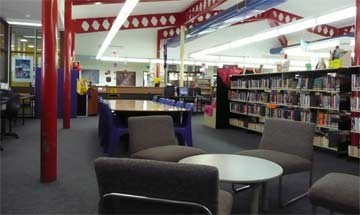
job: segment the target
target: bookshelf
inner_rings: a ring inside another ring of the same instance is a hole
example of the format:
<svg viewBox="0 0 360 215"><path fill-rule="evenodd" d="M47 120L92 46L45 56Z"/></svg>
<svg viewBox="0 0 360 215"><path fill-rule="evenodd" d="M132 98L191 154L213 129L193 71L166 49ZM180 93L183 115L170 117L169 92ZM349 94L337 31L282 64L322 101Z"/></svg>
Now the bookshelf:
<svg viewBox="0 0 360 215"><path fill-rule="evenodd" d="M233 126L252 131L262 133L264 121L268 118L279 118L289 120L299 121L316 124L316 136L313 141L314 146L324 148L341 153L346 152L347 148L347 142L340 143L329 140L329 132L346 132L347 136L351 134L353 141L351 146L358 146L360 132L359 127L352 126L355 122L359 123L360 117L359 109L360 91L360 67L347 68L306 71L278 72L274 73L246 74L238 74L230 77L230 89L217 89L223 91L227 90L227 93L223 93L223 97L217 99L218 103L226 106L227 120L217 128L224 128L229 126ZM352 82L359 84L356 88L352 87ZM357 135L357 139L353 137Z"/></svg>
<svg viewBox="0 0 360 215"><path fill-rule="evenodd" d="M360 158L360 152L359 148L360 144L360 74L358 73L356 74L352 74L351 81L351 91L352 89L351 98L351 145L349 145L348 150L348 155L352 157Z"/></svg>

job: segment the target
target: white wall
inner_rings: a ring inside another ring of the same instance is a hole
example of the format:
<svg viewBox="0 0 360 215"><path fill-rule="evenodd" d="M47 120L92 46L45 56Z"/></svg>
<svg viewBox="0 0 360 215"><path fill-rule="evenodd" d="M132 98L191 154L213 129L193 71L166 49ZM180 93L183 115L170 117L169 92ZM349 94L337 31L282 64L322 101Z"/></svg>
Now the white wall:
<svg viewBox="0 0 360 215"><path fill-rule="evenodd" d="M90 69L99 70L99 84L96 85L106 86L104 85L112 86L116 86L116 71L121 71L136 72L136 86L143 86L143 72L145 71L149 71L149 68L146 68L150 65L146 63L128 63L118 62L116 66L111 62L99 61L87 56L79 56L77 55L75 60L79 61L83 69ZM108 83L105 78L106 76L110 76L112 77L112 81ZM105 75L105 71L106 73L109 69L110 71L110 75Z"/></svg>

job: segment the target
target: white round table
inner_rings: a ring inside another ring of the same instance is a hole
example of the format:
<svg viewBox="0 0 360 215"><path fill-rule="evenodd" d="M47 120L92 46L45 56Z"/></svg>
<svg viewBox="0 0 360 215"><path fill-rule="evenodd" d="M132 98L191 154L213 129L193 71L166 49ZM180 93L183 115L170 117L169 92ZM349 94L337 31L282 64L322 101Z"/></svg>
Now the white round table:
<svg viewBox="0 0 360 215"><path fill-rule="evenodd" d="M198 155L185 158L179 161L181 163L193 164L206 165L213 166L217 168L219 172L219 179L221 182L225 182L251 185L253 192L253 196L251 208L251 214L258 214L259 206L259 201L261 192L261 188L264 183L270 180L278 177L282 175L283 171L282 167L275 163L267 160L254 157L238 155L226 154L204 154L202 155Z"/></svg>

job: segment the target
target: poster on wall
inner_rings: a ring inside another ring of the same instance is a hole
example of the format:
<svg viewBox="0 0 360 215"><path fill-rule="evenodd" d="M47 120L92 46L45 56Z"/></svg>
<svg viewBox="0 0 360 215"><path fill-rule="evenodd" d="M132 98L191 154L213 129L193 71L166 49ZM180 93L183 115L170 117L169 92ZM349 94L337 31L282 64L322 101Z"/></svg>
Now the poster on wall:
<svg viewBox="0 0 360 215"><path fill-rule="evenodd" d="M17 56L12 58L12 69L13 67L12 76L12 80L15 82L32 82L33 78L33 59L28 57L21 57Z"/></svg>
<svg viewBox="0 0 360 215"><path fill-rule="evenodd" d="M86 79L92 83L93 84L99 84L99 70L87 69L83 69L81 72L81 77L82 79Z"/></svg>
<svg viewBox="0 0 360 215"><path fill-rule="evenodd" d="M117 71L116 74L116 85L119 86L135 86L136 84L136 72L121 71Z"/></svg>

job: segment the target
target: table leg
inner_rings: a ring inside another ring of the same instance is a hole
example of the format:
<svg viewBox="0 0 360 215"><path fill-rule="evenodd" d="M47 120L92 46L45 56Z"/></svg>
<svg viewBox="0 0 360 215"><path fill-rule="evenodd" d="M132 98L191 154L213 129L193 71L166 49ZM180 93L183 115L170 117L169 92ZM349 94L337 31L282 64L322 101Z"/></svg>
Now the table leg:
<svg viewBox="0 0 360 215"><path fill-rule="evenodd" d="M262 185L261 203L262 204L261 207L262 211L263 211L267 212L268 210L268 206L267 191L267 184L265 181Z"/></svg>
<svg viewBox="0 0 360 215"><path fill-rule="evenodd" d="M22 99L22 125L24 125L25 115L24 106L25 108L25 99Z"/></svg>
<svg viewBox="0 0 360 215"><path fill-rule="evenodd" d="M262 183L258 184L251 185L252 193L252 199L251 203L250 214L259 214L259 205L261 193L262 185Z"/></svg>

